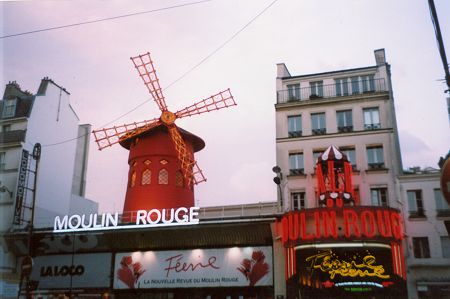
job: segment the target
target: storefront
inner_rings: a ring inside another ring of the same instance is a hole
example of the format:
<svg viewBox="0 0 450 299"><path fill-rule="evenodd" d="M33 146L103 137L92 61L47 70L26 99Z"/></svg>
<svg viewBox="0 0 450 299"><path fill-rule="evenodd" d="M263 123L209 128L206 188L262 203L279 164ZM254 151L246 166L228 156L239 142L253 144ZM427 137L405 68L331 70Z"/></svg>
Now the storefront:
<svg viewBox="0 0 450 299"><path fill-rule="evenodd" d="M345 207L340 209L320 208L304 210L285 214L279 223L279 228L282 233L282 239L286 252L286 279L288 287L288 298L342 298L349 296L356 298L406 298L406 273L402 248L403 228L399 212L391 208L371 207L358 206L360 207Z"/></svg>
<svg viewBox="0 0 450 299"><path fill-rule="evenodd" d="M273 242L271 226L275 220L271 218L236 221L235 223L224 221L203 222L192 226L178 226L129 230L105 230L100 232L72 233L36 232L33 238L34 264L31 276L32 286L31 294L36 298L148 298L274 298L274 264ZM26 238L20 239L16 237L8 240L10 247L19 253Z"/></svg>

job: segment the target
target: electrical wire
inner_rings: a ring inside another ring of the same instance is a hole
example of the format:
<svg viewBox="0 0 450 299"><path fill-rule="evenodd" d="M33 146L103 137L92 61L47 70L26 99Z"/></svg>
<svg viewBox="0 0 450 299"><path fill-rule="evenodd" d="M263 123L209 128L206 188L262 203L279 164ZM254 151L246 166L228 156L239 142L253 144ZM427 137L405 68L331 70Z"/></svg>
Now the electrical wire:
<svg viewBox="0 0 450 299"><path fill-rule="evenodd" d="M41 29L18 33L1 36L0 35L0 39L4 39L14 37L49 31L55 30L72 27L90 24L107 21L119 19L133 16L151 13L163 11L172 9L199 4L212 1L213 0L202 0L199 1L187 3L166 7L150 10L139 12L122 15L105 18L93 20L58 26Z"/></svg>
<svg viewBox="0 0 450 299"><path fill-rule="evenodd" d="M239 35L243 31L248 27L258 18L263 14L279 0L274 0L257 14L248 22L241 28L237 31L230 37L227 39L204 58L197 63L168 85L166 88L162 89L164 91L168 89L175 84L184 78L193 71L219 51ZM104 127L122 118L127 115L136 110L145 104L151 101L151 99L147 99L139 104L135 107L128 111L122 114L111 121L99 127ZM85 137L85 136L89 134L82 134L82 135L69 139L59 142L51 144L42 145L42 147L47 147L60 145L69 142Z"/></svg>

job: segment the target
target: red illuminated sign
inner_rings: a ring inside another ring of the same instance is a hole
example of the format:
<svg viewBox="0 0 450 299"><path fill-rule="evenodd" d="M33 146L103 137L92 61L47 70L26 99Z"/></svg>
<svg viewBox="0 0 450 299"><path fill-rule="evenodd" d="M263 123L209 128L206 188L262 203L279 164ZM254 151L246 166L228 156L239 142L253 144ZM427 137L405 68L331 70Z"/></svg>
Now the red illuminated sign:
<svg viewBox="0 0 450 299"><path fill-rule="evenodd" d="M301 241L311 241L319 239L333 239L337 240L342 239L371 239L384 238L398 240L403 240L403 223L400 215L398 211L390 208L370 207L360 207L343 208L338 210L325 208L311 209L299 211L291 212L283 216L281 221L282 229L282 240L285 245L288 243L292 244Z"/></svg>

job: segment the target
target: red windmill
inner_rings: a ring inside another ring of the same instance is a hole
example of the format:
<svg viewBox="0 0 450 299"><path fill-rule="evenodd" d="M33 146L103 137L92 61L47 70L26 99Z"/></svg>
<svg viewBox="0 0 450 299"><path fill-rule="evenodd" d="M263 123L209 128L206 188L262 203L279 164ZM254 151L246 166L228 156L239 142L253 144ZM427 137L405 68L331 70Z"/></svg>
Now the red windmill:
<svg viewBox="0 0 450 299"><path fill-rule="evenodd" d="M194 159L194 151L199 151L205 146L202 139L174 125L177 119L221 109L236 105L233 97L228 89L185 108L174 113L168 110L150 54L146 53L132 58L133 63L149 92L161 111L160 117L148 120L92 131L100 150L118 143L130 151L128 162L130 167L127 190L124 207L124 213L135 211L140 209L186 207L194 205L193 184L197 184L206 180L201 170ZM156 174L158 179L151 179Z"/></svg>

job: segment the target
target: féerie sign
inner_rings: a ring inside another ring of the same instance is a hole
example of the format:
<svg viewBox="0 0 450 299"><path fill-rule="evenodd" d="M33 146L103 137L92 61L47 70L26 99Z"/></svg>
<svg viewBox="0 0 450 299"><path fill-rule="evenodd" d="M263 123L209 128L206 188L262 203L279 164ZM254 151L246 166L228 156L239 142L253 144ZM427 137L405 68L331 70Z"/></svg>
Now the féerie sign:
<svg viewBox="0 0 450 299"><path fill-rule="evenodd" d="M54 228L53 232L57 233L62 232L95 231L100 230L117 229L143 228L164 226L187 225L199 224L198 216L200 207L192 207L188 208L184 207L179 207L181 208L142 210L138 210L135 219L135 223L123 225L119 224L119 215L117 212L113 214L111 213L74 215L56 216L54 222Z"/></svg>

